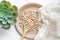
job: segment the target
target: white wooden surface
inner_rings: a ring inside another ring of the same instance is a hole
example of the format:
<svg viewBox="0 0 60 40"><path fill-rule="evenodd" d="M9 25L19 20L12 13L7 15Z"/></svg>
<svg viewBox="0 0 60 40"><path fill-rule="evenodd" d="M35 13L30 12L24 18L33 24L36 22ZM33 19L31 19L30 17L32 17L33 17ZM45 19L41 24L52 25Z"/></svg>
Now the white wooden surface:
<svg viewBox="0 0 60 40"><path fill-rule="evenodd" d="M0 40L20 40L20 36L15 29L15 27L13 25L9 30L5 30L5 31L1 29L0 30ZM18 9L24 5L28 3L38 3L43 5L44 6L51 2L55 1L58 2L55 0L8 0L6 1L10 1L12 5L16 5L18 8ZM2 0L0 0L0 1L1 1ZM59 1L60 0L58 0L58 1Z"/></svg>

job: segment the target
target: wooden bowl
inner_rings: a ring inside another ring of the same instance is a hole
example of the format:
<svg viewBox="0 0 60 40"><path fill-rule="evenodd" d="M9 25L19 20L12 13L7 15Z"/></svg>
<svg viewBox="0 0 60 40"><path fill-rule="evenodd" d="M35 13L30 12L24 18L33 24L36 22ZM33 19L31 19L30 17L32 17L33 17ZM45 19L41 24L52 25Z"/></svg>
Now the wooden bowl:
<svg viewBox="0 0 60 40"><path fill-rule="evenodd" d="M23 30L19 25L19 18L18 18L20 14L21 13L25 10L29 8L31 8L35 10L36 10L37 8L38 11L41 6L42 8L42 5L34 3L28 3L30 4L25 4L27 5L22 6L18 12L17 22L16 25L16 29L21 36L22 36ZM37 31L36 30L34 31L31 32L31 31L24 37L30 39L32 39L30 40L34 39L35 35L36 37ZM35 8L36 8L36 9L35 9Z"/></svg>

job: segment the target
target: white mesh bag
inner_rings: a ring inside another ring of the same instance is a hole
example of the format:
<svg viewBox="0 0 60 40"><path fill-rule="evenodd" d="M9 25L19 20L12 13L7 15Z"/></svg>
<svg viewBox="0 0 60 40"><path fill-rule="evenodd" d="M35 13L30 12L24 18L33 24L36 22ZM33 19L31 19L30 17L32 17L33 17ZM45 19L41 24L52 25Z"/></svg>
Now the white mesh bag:
<svg viewBox="0 0 60 40"><path fill-rule="evenodd" d="M45 23L43 25L39 30L39 31L34 40L60 40L60 2L54 2L52 3L51 3L39 9L41 14L41 18L43 19Z"/></svg>

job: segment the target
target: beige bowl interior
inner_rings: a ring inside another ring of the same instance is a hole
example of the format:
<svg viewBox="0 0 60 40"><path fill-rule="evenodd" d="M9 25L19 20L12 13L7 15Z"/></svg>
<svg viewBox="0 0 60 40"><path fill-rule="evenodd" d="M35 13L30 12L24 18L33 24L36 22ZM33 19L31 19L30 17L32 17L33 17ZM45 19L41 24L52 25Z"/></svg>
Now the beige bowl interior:
<svg viewBox="0 0 60 40"><path fill-rule="evenodd" d="M24 10L32 7L33 9L33 7L39 10L40 7L42 7L42 5L34 3L31 3L27 4L21 7L19 11L18 10L18 15L19 17L20 13L22 13ZM17 16L17 19L16 28L20 35L22 35L23 31L23 30L19 25L19 18ZM34 39L35 35L36 37L37 31L33 31L35 32L30 32L24 37L27 38Z"/></svg>

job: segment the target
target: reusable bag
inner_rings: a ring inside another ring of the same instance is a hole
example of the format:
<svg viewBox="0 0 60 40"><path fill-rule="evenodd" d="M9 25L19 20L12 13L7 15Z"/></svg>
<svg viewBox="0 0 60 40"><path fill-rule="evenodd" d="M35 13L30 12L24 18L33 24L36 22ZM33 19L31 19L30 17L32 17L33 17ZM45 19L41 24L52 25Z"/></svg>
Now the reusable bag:
<svg viewBox="0 0 60 40"><path fill-rule="evenodd" d="M60 2L53 2L39 9L40 12L38 13L41 13L41 17L44 21L45 22L41 28L40 27L39 31L34 40L60 40Z"/></svg>

